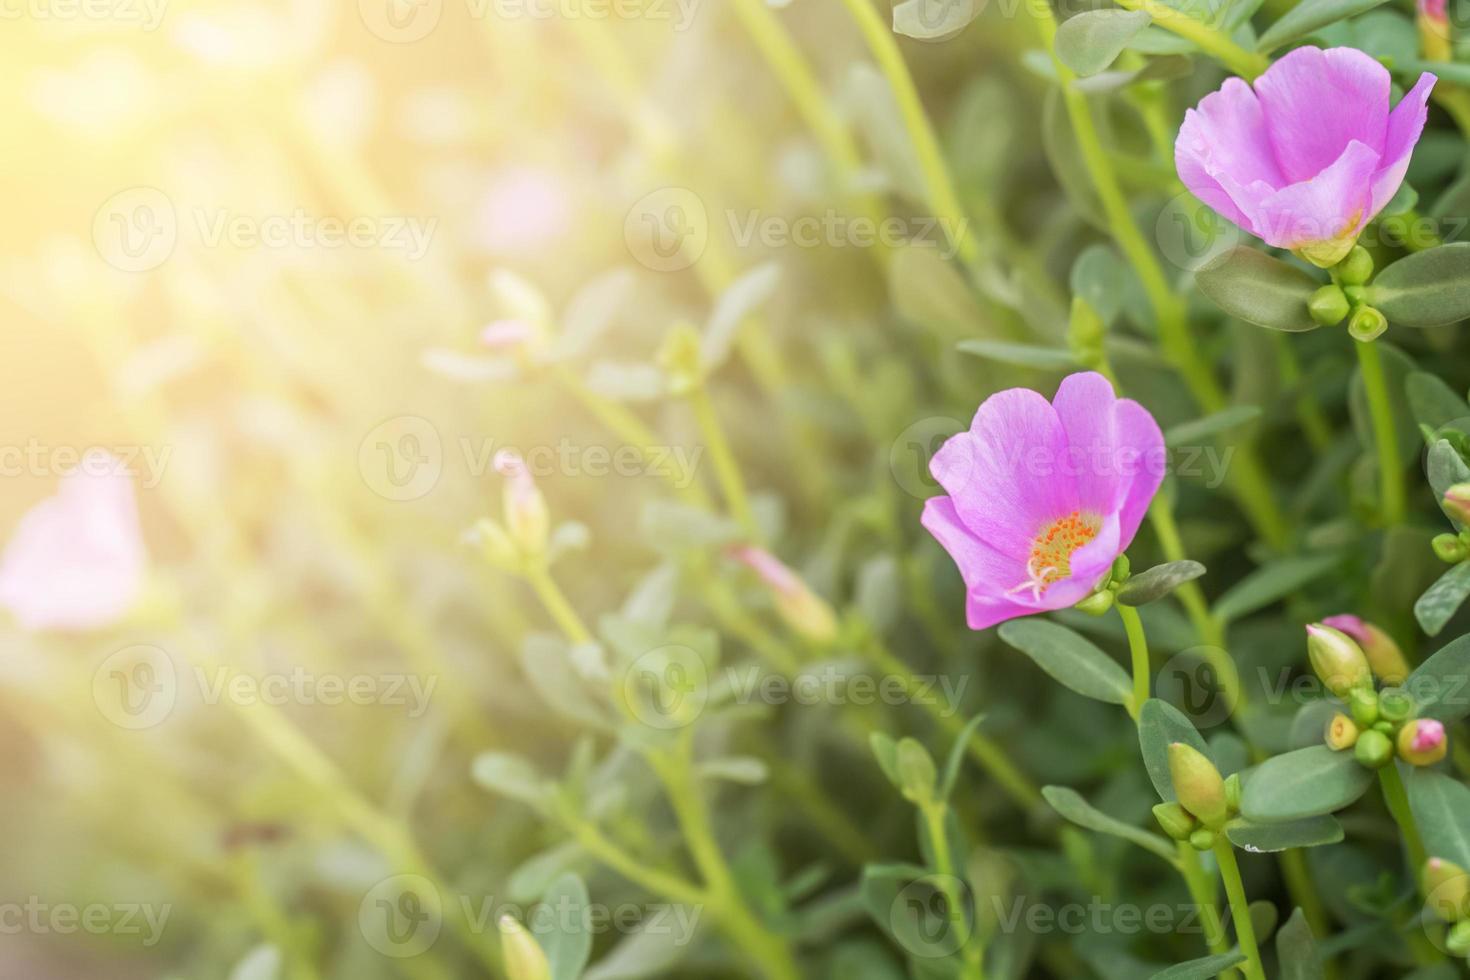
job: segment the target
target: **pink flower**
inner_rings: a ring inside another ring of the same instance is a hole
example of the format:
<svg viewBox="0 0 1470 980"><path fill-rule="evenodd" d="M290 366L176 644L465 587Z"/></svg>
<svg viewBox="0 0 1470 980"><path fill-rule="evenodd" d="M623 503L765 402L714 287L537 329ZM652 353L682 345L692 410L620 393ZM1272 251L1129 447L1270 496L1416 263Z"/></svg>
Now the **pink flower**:
<svg viewBox="0 0 1470 980"><path fill-rule="evenodd" d="M1427 719L1419 722L1412 738L1412 748L1419 752L1426 752L1436 749L1445 742L1445 730L1443 724L1437 720Z"/></svg>
<svg viewBox="0 0 1470 980"><path fill-rule="evenodd" d="M487 252L503 255L518 255L544 248L565 234L570 229L572 210L565 185L550 172L526 167L510 167L495 175L476 208L476 240Z"/></svg>
<svg viewBox="0 0 1470 980"><path fill-rule="evenodd" d="M1175 145L1178 174L1192 193L1214 210L1271 245L1292 250L1322 268L1334 265L1349 252L1363 228L1387 205L1401 185L1427 117L1427 100L1437 78L1427 72L1390 113L1390 74L1377 60L1354 48L1296 48L1271 66L1252 86L1234 77L1187 113Z"/></svg>
<svg viewBox="0 0 1470 980"><path fill-rule="evenodd" d="M25 629L89 630L105 627L119 619L132 607L141 592L147 557L138 518L132 478L120 460L102 451L86 454L78 468L63 478L57 494L40 502L23 516L0 559L0 602Z"/></svg>
<svg viewBox="0 0 1470 980"><path fill-rule="evenodd" d="M1068 607L1087 597L1130 543L1163 477L1166 459L1162 435L1152 416L1135 401L1116 398L1109 382L1099 373L1073 373L1062 382L1052 403L1034 391L1018 388L995 393L980 406L969 430L950 438L935 455L929 468L948 495L927 500L921 521L957 563L967 589L967 619L971 629L981 629L1018 616Z"/></svg>
<svg viewBox="0 0 1470 980"><path fill-rule="evenodd" d="M1447 0L1418 0L1417 8L1421 16L1437 23L1447 22Z"/></svg>

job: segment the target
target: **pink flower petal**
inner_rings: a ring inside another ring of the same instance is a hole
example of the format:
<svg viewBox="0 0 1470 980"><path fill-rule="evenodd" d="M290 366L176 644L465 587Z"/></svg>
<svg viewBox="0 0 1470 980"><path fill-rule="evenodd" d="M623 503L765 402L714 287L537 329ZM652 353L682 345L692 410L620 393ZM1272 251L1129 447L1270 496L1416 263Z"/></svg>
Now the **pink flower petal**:
<svg viewBox="0 0 1470 980"><path fill-rule="evenodd" d="M1126 453L1131 450L1136 461L1119 508L1119 553L1130 546L1142 521L1166 474L1167 458L1163 435L1155 419L1142 405L1130 399L1121 399L1115 409L1120 465L1127 465Z"/></svg>
<svg viewBox="0 0 1470 980"><path fill-rule="evenodd" d="M1305 46L1292 51L1272 65L1255 83L1270 141L1283 175L1289 183L1311 180L1334 164L1353 140L1380 154L1385 147L1391 80L1387 69L1372 57L1354 48L1319 49Z"/></svg>
<svg viewBox="0 0 1470 980"><path fill-rule="evenodd" d="M1353 238L1366 224L1370 217L1372 179L1380 160L1378 152L1362 142L1352 141L1330 167L1311 179L1293 184L1277 192L1262 203L1257 231L1267 243L1281 248L1296 249Z"/></svg>
<svg viewBox="0 0 1470 980"><path fill-rule="evenodd" d="M1413 88L1402 99L1389 116L1385 145L1379 169L1372 179L1372 201L1370 219L1378 214L1389 202L1397 192L1407 171L1413 151L1419 140L1428 116L1427 102L1437 80L1436 76L1424 72Z"/></svg>
<svg viewBox="0 0 1470 980"><path fill-rule="evenodd" d="M1267 136L1264 118L1255 92L1241 79L1231 78L1216 92L1205 97L1196 109L1188 110L1174 147L1180 178L1195 196L1226 218L1250 230L1250 216L1258 199L1285 183Z"/></svg>

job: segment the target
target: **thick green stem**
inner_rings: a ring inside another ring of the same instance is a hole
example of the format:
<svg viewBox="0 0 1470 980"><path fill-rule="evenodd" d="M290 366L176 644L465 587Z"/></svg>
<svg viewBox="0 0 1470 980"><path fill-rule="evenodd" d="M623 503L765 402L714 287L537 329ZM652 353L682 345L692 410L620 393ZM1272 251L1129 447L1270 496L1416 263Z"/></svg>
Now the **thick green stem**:
<svg viewBox="0 0 1470 980"><path fill-rule="evenodd" d="M1381 354L1373 341L1355 341L1370 414L1380 480L1380 507L1381 519L1386 527L1396 526L1404 522L1406 503L1400 453L1397 441L1392 402Z"/></svg>
<svg viewBox="0 0 1470 980"><path fill-rule="evenodd" d="M594 642L594 636L543 564L536 564L526 570L524 576L535 592L548 613L571 642L577 645Z"/></svg>
<svg viewBox="0 0 1470 980"><path fill-rule="evenodd" d="M1407 851L1412 876L1418 878L1428 856L1410 806L1405 786L1395 761L1391 763L1379 770L1379 779L1384 799L1401 832Z"/></svg>
<svg viewBox="0 0 1470 980"><path fill-rule="evenodd" d="M1233 42L1228 35L1193 17L1158 0L1118 0L1119 5L1127 9L1149 13L1155 24L1192 42L1203 51L1237 74L1249 81L1263 73L1271 62L1267 56L1248 51Z"/></svg>
<svg viewBox="0 0 1470 980"><path fill-rule="evenodd" d="M1230 947L1218 906L1216 890L1212 878L1206 871L1200 859L1199 852L1186 842L1181 841L1177 843L1178 857L1178 866L1194 904L1198 907L1208 949L1213 955L1227 953ZM1234 970L1219 974L1225 980L1233 980Z"/></svg>
<svg viewBox="0 0 1470 980"><path fill-rule="evenodd" d="M1149 699L1151 690L1151 666L1146 636L1137 609L1120 603L1116 607L1125 628L1131 655L1133 690L1131 702L1127 707L1130 714L1136 721L1145 702Z"/></svg>
<svg viewBox="0 0 1470 980"><path fill-rule="evenodd" d="M983 980L984 947L980 935L973 928L968 916L965 893L956 883L960 881L950 848L946 826L947 804L941 801L921 806L933 852L938 881L945 900L951 935L961 942L961 980Z"/></svg>
<svg viewBox="0 0 1470 980"><path fill-rule="evenodd" d="M1240 950L1247 958L1242 970L1248 980L1266 980L1257 943L1249 913L1249 905L1232 845L1224 833L1218 833L1214 848L1230 906L1238 943Z"/></svg>

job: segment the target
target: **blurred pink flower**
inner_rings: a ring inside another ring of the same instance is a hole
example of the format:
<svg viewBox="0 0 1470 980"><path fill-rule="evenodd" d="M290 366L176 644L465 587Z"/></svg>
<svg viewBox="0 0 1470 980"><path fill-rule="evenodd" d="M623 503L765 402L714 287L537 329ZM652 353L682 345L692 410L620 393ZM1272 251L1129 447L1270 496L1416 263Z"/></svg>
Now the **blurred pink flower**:
<svg viewBox="0 0 1470 980"><path fill-rule="evenodd" d="M1427 101L1437 78L1427 72L1390 113L1391 79L1388 70L1374 58L1356 49L1300 47L1273 64L1252 86L1234 77L1187 113L1175 144L1177 172L1190 191L1212 209L1273 246L1290 249L1320 267L1333 266L1349 252L1364 227L1387 205L1400 187L1427 117Z"/></svg>
<svg viewBox="0 0 1470 980"><path fill-rule="evenodd" d="M78 467L63 478L57 493L34 506L22 517L0 558L0 602L24 629L90 630L105 627L124 616L136 601L142 589L147 558L139 521L132 478L120 460L103 451L88 452Z"/></svg>
<svg viewBox="0 0 1470 980"><path fill-rule="evenodd" d="M1086 372L1065 378L1051 403L1035 391L1016 387L993 395L980 406L969 430L951 437L934 456L929 468L948 495L927 500L921 521L954 559L966 584L968 626L978 630L1015 617L1072 606L1089 595L1129 545L1164 476L1166 460L1162 433L1151 415L1135 401L1116 398L1110 383L1101 374Z"/></svg>
<svg viewBox="0 0 1470 980"><path fill-rule="evenodd" d="M494 176L477 208L475 236L477 243L491 253L509 255L539 249L561 237L570 227L571 208L565 185L552 173L527 167L513 167L501 171Z"/></svg>

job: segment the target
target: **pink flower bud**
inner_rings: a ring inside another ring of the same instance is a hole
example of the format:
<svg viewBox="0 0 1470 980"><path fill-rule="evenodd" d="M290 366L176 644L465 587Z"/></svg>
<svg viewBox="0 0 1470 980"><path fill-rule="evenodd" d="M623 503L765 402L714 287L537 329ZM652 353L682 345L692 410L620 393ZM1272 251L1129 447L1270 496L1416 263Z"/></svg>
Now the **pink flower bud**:
<svg viewBox="0 0 1470 980"><path fill-rule="evenodd" d="M482 329L479 338L482 345L494 349L504 349L517 347L532 339L536 334L536 329L524 321L513 319L502 319L491 322Z"/></svg>
<svg viewBox="0 0 1470 980"><path fill-rule="evenodd" d="M1397 740L1400 758L1416 766L1424 766L1431 765L1443 759L1448 752L1448 741L1444 726L1440 721L1432 719L1419 719L1406 724L1400 732Z"/></svg>
<svg viewBox="0 0 1470 980"><path fill-rule="evenodd" d="M1374 674L1383 684L1393 686L1402 684L1411 671L1408 663L1401 649L1391 636L1377 626L1353 615L1343 614L1323 619L1323 625L1336 629L1353 639L1363 651Z"/></svg>
<svg viewBox="0 0 1470 980"><path fill-rule="evenodd" d="M503 496L504 521L510 535L525 556L537 556L545 551L549 534L549 517L546 503L524 460L517 452L509 449L498 451L494 459L494 467L507 481Z"/></svg>
<svg viewBox="0 0 1470 980"><path fill-rule="evenodd" d="M792 629L805 638L820 645L831 643L836 639L838 628L837 618L831 606L813 592L800 577L768 551L751 545L743 545L730 549L730 556L754 571L771 591L779 613Z"/></svg>

